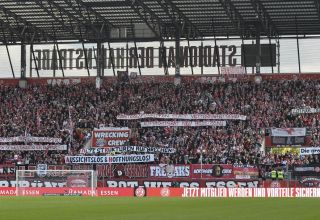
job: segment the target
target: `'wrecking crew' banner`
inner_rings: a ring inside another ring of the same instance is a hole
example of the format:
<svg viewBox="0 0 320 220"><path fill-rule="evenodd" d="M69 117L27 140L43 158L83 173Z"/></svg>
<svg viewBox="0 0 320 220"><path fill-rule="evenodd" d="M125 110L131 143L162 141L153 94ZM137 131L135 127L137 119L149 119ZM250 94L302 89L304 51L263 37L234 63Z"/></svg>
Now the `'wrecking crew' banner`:
<svg viewBox="0 0 320 220"><path fill-rule="evenodd" d="M130 129L126 127L109 127L105 128L99 129L94 129L92 133L92 147L101 147L99 148L108 147L120 146L125 145L125 143L129 140L130 130Z"/></svg>
<svg viewBox="0 0 320 220"><path fill-rule="evenodd" d="M145 153L154 153L159 152L165 154L172 154L176 152L176 149L174 148L160 147L155 147L137 146L118 146L120 147L101 148L96 148L82 149L81 148L80 153L85 154L94 154L99 153L106 154L114 152L124 153L125 152Z"/></svg>
<svg viewBox="0 0 320 220"><path fill-rule="evenodd" d="M133 154L134 155L127 155L107 156L65 156L65 163L68 164L107 164L126 163L140 163L153 162L154 160L154 155L152 154L137 155Z"/></svg>
<svg viewBox="0 0 320 220"><path fill-rule="evenodd" d="M246 120L246 116L237 114L155 114L146 114L142 113L144 114L139 114L131 115L121 114L117 116L118 121L119 120L135 120L151 118L162 119L173 119L194 120Z"/></svg>
<svg viewBox="0 0 320 220"><path fill-rule="evenodd" d="M196 127L217 126L226 126L226 121L152 121L150 122L141 122L141 127Z"/></svg>

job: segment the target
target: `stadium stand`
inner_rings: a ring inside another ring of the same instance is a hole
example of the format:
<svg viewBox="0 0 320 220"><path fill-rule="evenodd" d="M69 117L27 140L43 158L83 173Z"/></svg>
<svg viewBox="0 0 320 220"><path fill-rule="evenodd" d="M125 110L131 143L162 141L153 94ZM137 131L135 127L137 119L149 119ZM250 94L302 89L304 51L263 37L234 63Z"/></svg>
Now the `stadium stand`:
<svg viewBox="0 0 320 220"><path fill-rule="evenodd" d="M259 84L252 82L230 82L201 85L197 83L186 82L176 86L172 83L150 82L136 84L130 83L103 84L102 89L96 89L93 84L85 83L69 86L52 86L34 85L26 89L21 89L15 86L1 86L0 137L9 137L26 136L41 137L62 138L62 143L69 146L68 151L20 151L0 151L0 163L36 164L40 163L55 164L63 164L65 155L78 155L90 138L92 130L101 126L128 126L132 130L128 145L139 146L172 147L177 150L175 154L165 155L158 153L156 157L156 163L162 162L165 158L175 164L199 163L210 164L248 164L252 165L265 164L279 164L286 165L319 163L319 155L313 155L302 157L287 152L281 153L263 153L262 148L265 133L271 128L288 128L305 127L311 135L310 146L319 146L320 136L319 114L291 114L293 108L306 107L316 108L320 105L319 86L319 81L301 80L297 81L264 81ZM227 120L226 127L151 127L141 128L138 121L116 120L118 114L136 114L144 113L175 114L237 114L247 116L247 120ZM10 144L26 144L19 142L11 142Z"/></svg>

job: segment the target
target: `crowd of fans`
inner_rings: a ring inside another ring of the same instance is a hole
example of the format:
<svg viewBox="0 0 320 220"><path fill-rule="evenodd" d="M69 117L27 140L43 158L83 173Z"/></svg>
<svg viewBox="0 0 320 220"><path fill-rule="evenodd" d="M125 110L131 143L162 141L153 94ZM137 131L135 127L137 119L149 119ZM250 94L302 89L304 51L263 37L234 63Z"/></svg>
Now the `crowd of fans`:
<svg viewBox="0 0 320 220"><path fill-rule="evenodd" d="M278 164L283 165L316 163L320 161L317 155L304 157L288 152L281 154L274 154L263 148L265 129L274 127L279 128L306 127L311 137L311 146L318 146L320 142L320 114L292 114L291 109L306 107L316 108L320 106L320 81L262 81L261 83L249 82L218 83L202 84L192 82L179 84L151 82L141 83L127 83L103 84L100 89L96 89L94 84L85 83L65 86L31 86L27 89L11 86L0 86L0 137L28 136L43 137L60 137L68 147L68 151L54 152L17 152L0 151L0 163L12 162L29 163L42 163L61 164L65 154L77 155L80 149L86 147L92 130L101 126L110 127L127 126L131 128L130 145L164 147L173 147L177 149L177 153L170 155L157 155L158 162L165 157L173 163L210 163L265 164ZM199 114L238 114L247 116L247 120L228 120L225 127L163 127L141 128L138 120L129 121L116 119L117 114L128 114L146 113Z"/></svg>

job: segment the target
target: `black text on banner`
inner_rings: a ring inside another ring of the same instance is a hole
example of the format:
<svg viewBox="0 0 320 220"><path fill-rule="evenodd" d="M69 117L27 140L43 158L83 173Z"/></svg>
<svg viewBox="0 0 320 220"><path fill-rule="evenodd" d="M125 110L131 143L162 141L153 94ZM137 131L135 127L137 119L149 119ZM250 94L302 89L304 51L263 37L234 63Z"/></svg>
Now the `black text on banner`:
<svg viewBox="0 0 320 220"><path fill-rule="evenodd" d="M66 156L64 161L68 164L105 164L126 163L138 163L153 162L154 160L154 155L152 154L146 154L142 155L127 155L107 156Z"/></svg>

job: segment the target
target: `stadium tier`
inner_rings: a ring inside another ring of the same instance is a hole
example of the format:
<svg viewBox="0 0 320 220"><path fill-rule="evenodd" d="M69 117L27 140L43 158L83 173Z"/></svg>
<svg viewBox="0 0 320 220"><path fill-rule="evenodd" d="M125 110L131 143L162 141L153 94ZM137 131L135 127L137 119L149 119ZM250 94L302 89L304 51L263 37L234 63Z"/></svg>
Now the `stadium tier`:
<svg viewBox="0 0 320 220"><path fill-rule="evenodd" d="M234 187L238 185L242 187L255 187L272 184L271 179L282 186L318 186L320 129L319 120L319 86L320 76L316 74L288 75L263 75L258 82L254 76L191 76L181 77L178 82L174 76L145 76L123 79L111 77L103 78L100 88L96 89L95 78L45 79L28 79L28 88L18 87L19 80L1 80L0 147L1 186L15 185L15 170L80 169L97 171L97 185L115 187L124 186L157 186L155 181L160 181L159 186L171 186Z"/></svg>

